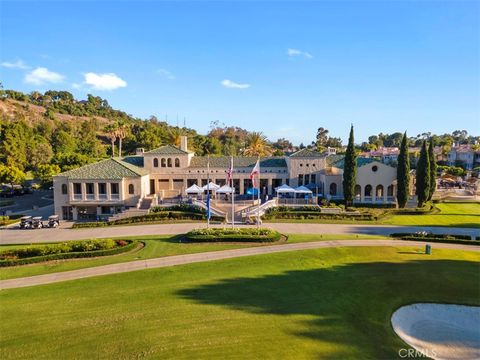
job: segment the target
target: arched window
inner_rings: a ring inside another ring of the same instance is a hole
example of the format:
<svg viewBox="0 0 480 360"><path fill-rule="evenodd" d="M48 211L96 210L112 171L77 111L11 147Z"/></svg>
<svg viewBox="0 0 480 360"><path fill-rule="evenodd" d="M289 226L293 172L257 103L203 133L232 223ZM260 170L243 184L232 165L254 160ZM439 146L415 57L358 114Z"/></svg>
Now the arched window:
<svg viewBox="0 0 480 360"><path fill-rule="evenodd" d="M383 185L377 185L376 190L376 195L374 195L378 198L379 197L383 197L384 195L384 189Z"/></svg>
<svg viewBox="0 0 480 360"><path fill-rule="evenodd" d="M166 167L166 160L167 159L163 158L161 160L161 167Z"/></svg>
<svg viewBox="0 0 480 360"><path fill-rule="evenodd" d="M361 186L358 184L356 184L355 187L355 196L356 198L360 198L361 196Z"/></svg>
<svg viewBox="0 0 480 360"><path fill-rule="evenodd" d="M372 186L370 185L366 185L365 188L364 192L364 196L369 197L373 196L372 195Z"/></svg>
<svg viewBox="0 0 480 360"><path fill-rule="evenodd" d="M134 194L134 186L133 184L129 184L128 189L129 194ZM158 160L157 162L157 167L158 165Z"/></svg>
<svg viewBox="0 0 480 360"><path fill-rule="evenodd" d="M169 158L167 160L167 167L172 167L172 160L173 159Z"/></svg>
<svg viewBox="0 0 480 360"><path fill-rule="evenodd" d="M179 158L175 158L175 167L180 167L180 162Z"/></svg>
<svg viewBox="0 0 480 360"><path fill-rule="evenodd" d="M394 196L394 188L393 184L392 184L388 186L387 191L387 196Z"/></svg>
<svg viewBox="0 0 480 360"><path fill-rule="evenodd" d="M331 183L330 186L330 195L333 196L337 195L337 184L335 183Z"/></svg>
<svg viewBox="0 0 480 360"><path fill-rule="evenodd" d="M153 165L154 167L158 167L159 163L158 165L158 160L159 159L155 158L153 160Z"/></svg>
<svg viewBox="0 0 480 360"><path fill-rule="evenodd" d="M66 195L68 193L67 186L66 184L62 184L61 190L63 195Z"/></svg>

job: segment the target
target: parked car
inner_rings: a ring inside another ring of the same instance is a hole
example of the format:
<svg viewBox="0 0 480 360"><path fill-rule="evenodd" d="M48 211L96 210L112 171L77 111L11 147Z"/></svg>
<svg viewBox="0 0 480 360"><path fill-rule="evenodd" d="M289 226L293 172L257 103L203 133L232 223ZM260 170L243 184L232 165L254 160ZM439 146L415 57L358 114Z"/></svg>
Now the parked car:
<svg viewBox="0 0 480 360"><path fill-rule="evenodd" d="M32 220L32 228L35 229L39 229L45 227L43 226L42 217L34 217Z"/></svg>
<svg viewBox="0 0 480 360"><path fill-rule="evenodd" d="M32 216L22 216L20 220L20 225L19 225L21 229L28 229L32 228Z"/></svg>
<svg viewBox="0 0 480 360"><path fill-rule="evenodd" d="M48 219L48 227L51 228L57 228L59 225L59 216L57 215L50 215Z"/></svg>

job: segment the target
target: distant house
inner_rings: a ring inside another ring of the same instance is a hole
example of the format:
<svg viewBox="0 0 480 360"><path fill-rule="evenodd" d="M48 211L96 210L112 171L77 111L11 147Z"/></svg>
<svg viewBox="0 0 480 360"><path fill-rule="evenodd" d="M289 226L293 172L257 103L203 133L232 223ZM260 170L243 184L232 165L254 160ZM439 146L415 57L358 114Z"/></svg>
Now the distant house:
<svg viewBox="0 0 480 360"><path fill-rule="evenodd" d="M448 154L447 159L448 165L453 166L461 166L467 170L471 170L476 167L480 165L480 150L473 150L472 145L466 144L458 145L453 147Z"/></svg>

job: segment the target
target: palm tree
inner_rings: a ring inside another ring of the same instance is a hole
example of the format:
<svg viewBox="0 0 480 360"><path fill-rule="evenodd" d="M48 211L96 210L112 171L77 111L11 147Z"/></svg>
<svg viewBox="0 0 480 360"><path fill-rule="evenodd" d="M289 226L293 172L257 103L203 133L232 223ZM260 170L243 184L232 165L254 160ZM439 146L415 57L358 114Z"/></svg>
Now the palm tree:
<svg viewBox="0 0 480 360"><path fill-rule="evenodd" d="M118 120L116 124L116 129L115 134L119 141L119 157L123 156L122 155L122 143L124 138L128 135L130 131L130 127L128 123L124 120L122 119L123 120Z"/></svg>
<svg viewBox="0 0 480 360"><path fill-rule="evenodd" d="M253 132L249 134L247 141L247 146L243 152L244 156L268 156L272 154L273 150L265 135L260 132Z"/></svg>
<svg viewBox="0 0 480 360"><path fill-rule="evenodd" d="M117 124L115 123L111 123L104 128L105 133L108 139L110 140L111 144L112 157L116 156L115 155L115 142L117 139Z"/></svg>
<svg viewBox="0 0 480 360"><path fill-rule="evenodd" d="M180 128L174 127L176 128L170 128L167 135L167 140L169 144L179 147L180 146L181 138L182 134L183 136L183 132Z"/></svg>

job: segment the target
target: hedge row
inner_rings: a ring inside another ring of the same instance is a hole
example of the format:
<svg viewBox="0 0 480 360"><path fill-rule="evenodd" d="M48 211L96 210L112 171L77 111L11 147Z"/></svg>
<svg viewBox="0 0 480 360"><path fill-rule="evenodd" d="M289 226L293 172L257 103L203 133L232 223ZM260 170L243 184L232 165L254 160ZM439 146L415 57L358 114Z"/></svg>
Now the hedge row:
<svg viewBox="0 0 480 360"><path fill-rule="evenodd" d="M233 229L212 228L208 229L200 229L191 231L185 235L186 239L193 242L275 242L281 239L282 235L276 231L268 229Z"/></svg>
<svg viewBox="0 0 480 360"><path fill-rule="evenodd" d="M480 246L480 240L471 240L470 236L456 235L436 235L430 234L433 236L427 236L412 234L391 234L392 237L398 238L402 240L411 241L418 241L438 243L447 243Z"/></svg>
<svg viewBox="0 0 480 360"><path fill-rule="evenodd" d="M353 214L345 213L333 214L325 213L321 213L317 211L296 211L292 212L284 212L265 214L262 218L266 220L273 219L298 219L302 220L307 219L337 220L352 220L369 221L376 220L377 217L369 213Z"/></svg>
<svg viewBox="0 0 480 360"><path fill-rule="evenodd" d="M137 216L105 222L91 222L75 223L72 228L84 228L99 227L130 224L137 223L149 222L153 222L161 220L206 220L206 215L204 214L186 212L174 211L168 211L162 212L150 213L145 215ZM217 216L212 216L211 219L213 221L223 221L224 218Z"/></svg>
<svg viewBox="0 0 480 360"><path fill-rule="evenodd" d="M462 235L440 234L434 234L428 233L424 234L418 233L392 233L391 236L400 238L405 237L415 237L420 238L433 239L438 238L436 239L451 240L471 240L471 236L467 235Z"/></svg>
<svg viewBox="0 0 480 360"><path fill-rule="evenodd" d="M132 250L136 248L138 244L138 241L124 240L120 240L127 243L126 245L120 246L110 249L90 251L79 252L57 253L42 256L38 256L25 258L0 260L0 267L6 267L13 266L30 264L54 260L95 257L106 256L114 255L124 253Z"/></svg>
<svg viewBox="0 0 480 360"><path fill-rule="evenodd" d="M198 206L190 204L176 204L178 205L173 205L168 207L164 207L158 206L154 207L149 211L152 213L158 213L167 211L182 212L191 213L206 214L206 210Z"/></svg>

